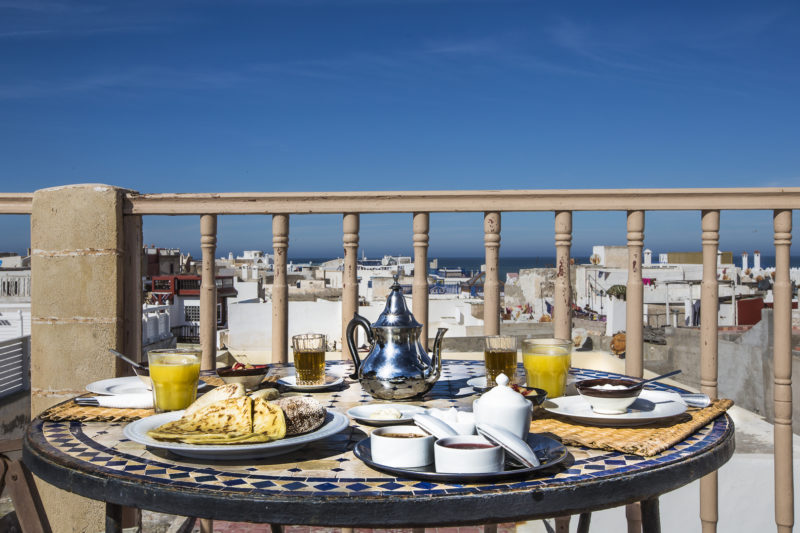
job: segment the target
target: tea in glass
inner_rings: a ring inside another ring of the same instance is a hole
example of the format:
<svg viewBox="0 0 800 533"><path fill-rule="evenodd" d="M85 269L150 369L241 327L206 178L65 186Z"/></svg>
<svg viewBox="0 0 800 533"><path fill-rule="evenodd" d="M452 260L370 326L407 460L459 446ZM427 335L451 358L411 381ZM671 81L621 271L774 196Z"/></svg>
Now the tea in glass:
<svg viewBox="0 0 800 533"><path fill-rule="evenodd" d="M490 388L496 385L496 378L502 373L508 377L509 381L513 381L517 366L517 342L516 337L499 335L484 337L484 355L486 378L486 387Z"/></svg>
<svg viewBox="0 0 800 533"><path fill-rule="evenodd" d="M161 349L148 351L148 358L155 412L159 413L169 411L185 409L195 401L199 377L201 352L193 349Z"/></svg>
<svg viewBox="0 0 800 533"><path fill-rule="evenodd" d="M522 352L523 356L523 365L525 369L527 386L539 388L546 391L549 399L564 395L567 377L571 362L572 344L570 340L549 338L551 339L527 339L523 340Z"/></svg>
<svg viewBox="0 0 800 533"><path fill-rule="evenodd" d="M325 363L326 337L322 334L300 334L292 337L292 342L294 354L294 362L296 373L296 383L301 386L320 385L325 384Z"/></svg>

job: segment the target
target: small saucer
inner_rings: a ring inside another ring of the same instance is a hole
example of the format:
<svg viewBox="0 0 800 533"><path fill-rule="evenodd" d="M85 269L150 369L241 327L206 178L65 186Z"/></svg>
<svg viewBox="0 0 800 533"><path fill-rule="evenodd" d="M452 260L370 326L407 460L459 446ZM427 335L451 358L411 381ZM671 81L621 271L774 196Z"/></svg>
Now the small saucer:
<svg viewBox="0 0 800 533"><path fill-rule="evenodd" d="M372 426L382 426L402 424L409 424L412 420L415 414L424 412L424 408L419 406L404 404L390 404L374 403L354 407L349 409L347 413L350 417L361 423ZM372 418L372 414L380 410L389 408L393 408L398 410L401 414L401 418L395 419Z"/></svg>
<svg viewBox="0 0 800 533"><path fill-rule="evenodd" d="M285 376L277 380L277 383L291 389L301 391L316 391L328 389L339 385L344 382L344 377L340 376L327 375L325 378L325 383L317 385L298 385L296 375L291 375Z"/></svg>
<svg viewBox="0 0 800 533"><path fill-rule="evenodd" d="M467 380L466 384L472 387L477 390L483 390L487 388L486 384L487 384L486 376L484 375L482 376L478 376Z"/></svg>

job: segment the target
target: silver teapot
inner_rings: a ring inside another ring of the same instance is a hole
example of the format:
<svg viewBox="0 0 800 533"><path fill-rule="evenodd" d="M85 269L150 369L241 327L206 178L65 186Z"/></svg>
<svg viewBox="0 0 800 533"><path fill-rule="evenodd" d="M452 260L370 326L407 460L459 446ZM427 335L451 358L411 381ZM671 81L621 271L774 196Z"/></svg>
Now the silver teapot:
<svg viewBox="0 0 800 533"><path fill-rule="evenodd" d="M422 326L414 317L407 307L401 286L396 276L384 309L376 322L372 324L364 317L355 313L346 330L347 343L354 362L355 372L351 377L360 381L363 389L375 398L390 400L403 400L418 397L430 390L441 375L442 364L440 351L443 337L447 329L439 328L434 342L432 362L419 341ZM358 355L356 337L358 325L364 328L371 347L369 353L362 361Z"/></svg>

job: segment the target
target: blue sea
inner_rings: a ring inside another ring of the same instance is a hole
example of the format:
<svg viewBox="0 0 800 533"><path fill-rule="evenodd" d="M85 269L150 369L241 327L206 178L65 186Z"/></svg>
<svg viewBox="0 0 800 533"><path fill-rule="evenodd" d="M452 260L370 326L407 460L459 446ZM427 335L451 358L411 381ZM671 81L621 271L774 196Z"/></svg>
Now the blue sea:
<svg viewBox="0 0 800 533"><path fill-rule="evenodd" d="M527 268L542 268L555 267L555 256L505 257L501 256L499 260L499 280L505 280L508 272L514 273ZM429 261L438 258L438 268L460 268L465 271L467 275L478 273L485 262L485 257L465 256L461 257L429 257ZM295 263L306 263L319 264L332 258L316 258L290 257L289 260ZM761 255L761 268L774 267L774 256ZM574 256L576 264L589 264L589 256ZM800 256L792 256L790 263L792 267L800 267ZM734 260L737 266L741 266L741 258L737 256ZM753 258L751 254L749 258L749 266L753 266Z"/></svg>

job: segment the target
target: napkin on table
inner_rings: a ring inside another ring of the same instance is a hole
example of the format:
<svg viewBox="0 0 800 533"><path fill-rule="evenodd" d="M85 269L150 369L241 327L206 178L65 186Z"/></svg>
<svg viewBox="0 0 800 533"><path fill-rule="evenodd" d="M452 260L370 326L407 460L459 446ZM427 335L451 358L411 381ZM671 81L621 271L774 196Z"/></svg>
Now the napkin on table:
<svg viewBox="0 0 800 533"><path fill-rule="evenodd" d="M96 396L90 397L98 402L99 406L104 407L121 408L144 409L153 408L153 398L152 393L130 393L105 396Z"/></svg>

